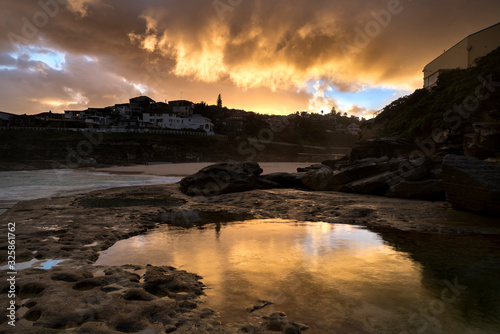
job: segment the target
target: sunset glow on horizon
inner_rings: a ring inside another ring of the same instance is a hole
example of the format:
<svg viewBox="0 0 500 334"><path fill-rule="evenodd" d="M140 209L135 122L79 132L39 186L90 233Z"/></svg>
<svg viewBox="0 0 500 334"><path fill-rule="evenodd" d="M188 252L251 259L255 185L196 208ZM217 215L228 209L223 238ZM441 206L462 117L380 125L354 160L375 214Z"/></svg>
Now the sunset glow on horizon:
<svg viewBox="0 0 500 334"><path fill-rule="evenodd" d="M422 86L422 69L430 61L468 35L500 21L500 3L492 0L464 1L441 1L355 0L350 2L326 1L308 2L304 0L286 1L282 0L210 1L195 0L177 1L58 0L24 1L6 0L0 4L2 16L0 46L0 111L33 114L47 111L62 112L67 109L83 109L117 104L139 95L147 95L158 101L183 99L215 105L218 94L222 94L223 106L266 114L289 114L300 111L329 113L333 106L340 112L367 118L392 101Z"/></svg>

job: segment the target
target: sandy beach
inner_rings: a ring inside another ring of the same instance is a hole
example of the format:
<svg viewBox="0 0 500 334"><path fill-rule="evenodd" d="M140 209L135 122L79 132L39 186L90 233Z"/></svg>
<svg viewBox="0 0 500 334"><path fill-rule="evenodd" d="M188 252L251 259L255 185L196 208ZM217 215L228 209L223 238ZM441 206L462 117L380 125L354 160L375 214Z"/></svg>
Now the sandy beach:
<svg viewBox="0 0 500 334"><path fill-rule="evenodd" d="M142 174L159 176L178 177L188 176L194 174L203 168L213 164L213 162L207 162L203 163L176 163L178 164L171 163L147 165L119 166L96 169L96 171L101 172L121 174ZM259 164L264 171L263 174L269 174L279 172L292 173L296 173L298 167L305 167L310 165L310 163L304 162L261 162Z"/></svg>

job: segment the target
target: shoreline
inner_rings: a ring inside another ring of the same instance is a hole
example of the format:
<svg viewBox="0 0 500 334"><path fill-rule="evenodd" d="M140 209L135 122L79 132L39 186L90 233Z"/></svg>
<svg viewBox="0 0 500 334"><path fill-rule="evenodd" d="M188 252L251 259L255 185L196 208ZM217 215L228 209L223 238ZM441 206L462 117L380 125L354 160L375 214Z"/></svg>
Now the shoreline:
<svg viewBox="0 0 500 334"><path fill-rule="evenodd" d="M149 165L117 166L101 168L95 168L95 172L103 172L115 174L140 174L171 177L183 177L193 175L203 168L216 163L214 162L195 162L191 163L161 163ZM290 173L297 173L297 168L309 166L311 164L307 162L259 162L260 167L264 170L262 175L281 172Z"/></svg>
<svg viewBox="0 0 500 334"><path fill-rule="evenodd" d="M149 165L140 164L128 165L114 165L94 167L64 168L35 168L0 170L0 172L17 172L28 171L51 170L60 170L81 171L100 172L112 174L133 175L147 175L167 177L186 177L194 174L203 168L218 162L202 162L172 163L166 162L164 163L156 163ZM297 173L297 168L302 168L310 165L314 162L259 162L259 164L264 171L262 175L281 172L288 173Z"/></svg>

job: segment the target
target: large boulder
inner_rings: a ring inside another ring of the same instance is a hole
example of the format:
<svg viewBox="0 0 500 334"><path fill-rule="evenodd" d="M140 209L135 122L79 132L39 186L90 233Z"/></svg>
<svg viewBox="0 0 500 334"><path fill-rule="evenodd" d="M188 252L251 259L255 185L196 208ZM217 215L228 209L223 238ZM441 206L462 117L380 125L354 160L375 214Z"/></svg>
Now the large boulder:
<svg viewBox="0 0 500 334"><path fill-rule="evenodd" d="M204 196L218 195L228 193L246 191L254 189L263 189L275 187L276 183L259 178L260 175L263 171L257 162L243 162L239 163L220 163L205 167L195 174L181 179L180 186L181 191L188 195L193 196L199 195Z"/></svg>
<svg viewBox="0 0 500 334"><path fill-rule="evenodd" d="M331 190L330 187L330 182L334 176L334 171L330 168L326 166L318 169L311 170L305 173L302 178L302 182L305 187L312 190L319 191Z"/></svg>
<svg viewBox="0 0 500 334"><path fill-rule="evenodd" d="M500 166L495 163L483 161L473 158L455 155L446 155L443 161L443 167L442 174L444 187L447 199L454 207L470 211L497 216L500 216Z"/></svg>

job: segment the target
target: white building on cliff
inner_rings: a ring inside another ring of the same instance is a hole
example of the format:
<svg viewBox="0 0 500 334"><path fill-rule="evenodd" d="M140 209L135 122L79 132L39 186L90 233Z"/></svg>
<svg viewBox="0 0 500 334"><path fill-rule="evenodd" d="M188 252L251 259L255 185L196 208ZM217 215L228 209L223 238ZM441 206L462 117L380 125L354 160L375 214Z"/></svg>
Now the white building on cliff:
<svg viewBox="0 0 500 334"><path fill-rule="evenodd" d="M499 23L468 36L428 64L424 67L424 88L429 88L436 85L439 75L444 71L454 69L466 69L470 67L474 64L475 60L486 55L500 46L500 23Z"/></svg>
<svg viewBox="0 0 500 334"><path fill-rule="evenodd" d="M194 114L185 117L179 116L170 112L166 111L155 111L151 112L147 112L143 113L143 121L148 122L157 126L161 128L167 129L180 130L204 130L207 134L212 135L214 134L214 126L211 121L211 120L198 114Z"/></svg>

